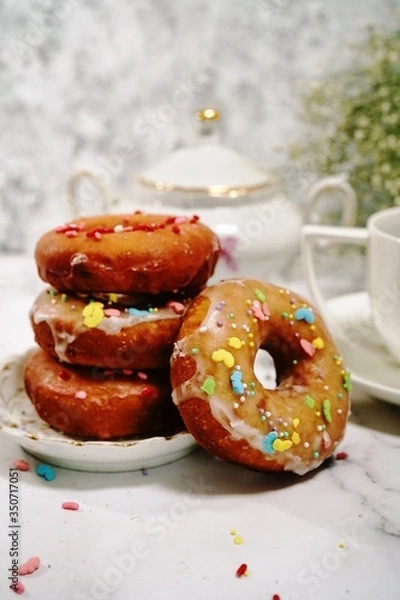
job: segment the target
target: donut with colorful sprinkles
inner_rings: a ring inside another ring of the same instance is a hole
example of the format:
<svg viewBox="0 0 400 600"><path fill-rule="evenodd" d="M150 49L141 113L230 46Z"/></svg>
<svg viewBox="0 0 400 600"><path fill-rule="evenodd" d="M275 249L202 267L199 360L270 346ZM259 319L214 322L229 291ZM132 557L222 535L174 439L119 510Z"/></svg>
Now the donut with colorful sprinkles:
<svg viewBox="0 0 400 600"><path fill-rule="evenodd" d="M77 223L68 223L44 234L36 244L35 255L39 276L58 290L88 293L150 294L173 293L177 290L195 292L199 291L212 275L220 252L219 238L196 216L191 217L148 214L137 212L127 215L108 214L82 218Z"/></svg>
<svg viewBox="0 0 400 600"><path fill-rule="evenodd" d="M171 390L169 378L169 370L137 371L126 369L110 370L61 364L41 349L35 349L28 357L24 366L24 383L27 394L40 417L54 429L65 434L88 440L109 440L136 436L145 437L151 435L166 435L185 430L178 411L171 400Z"/></svg>
<svg viewBox="0 0 400 600"><path fill-rule="evenodd" d="M30 311L30 318L36 341L39 346L55 358L65 363L107 368L157 369L168 368L175 338L179 329L182 317L189 303L188 299L159 301L155 296L150 304L137 306L121 305L117 294L111 294L99 301L90 297L84 298L71 293L61 293L51 288L41 292L35 300Z"/></svg>
<svg viewBox="0 0 400 600"><path fill-rule="evenodd" d="M289 471L302 475L316 468L332 455L343 436L350 409L350 376L327 328L319 315L306 300L289 290L259 280L233 279L222 281L203 290L193 301L184 317L171 359L171 373L173 397L187 428L204 448L220 458L259 471ZM274 361L276 376L276 389L267 389L254 373L255 358L260 349L268 352Z"/></svg>

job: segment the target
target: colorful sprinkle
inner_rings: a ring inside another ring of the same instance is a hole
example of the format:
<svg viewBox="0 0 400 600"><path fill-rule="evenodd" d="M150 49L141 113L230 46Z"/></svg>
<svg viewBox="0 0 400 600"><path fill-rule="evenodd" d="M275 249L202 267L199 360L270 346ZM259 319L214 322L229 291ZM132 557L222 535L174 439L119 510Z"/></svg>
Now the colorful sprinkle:
<svg viewBox="0 0 400 600"><path fill-rule="evenodd" d="M311 308L309 307L301 307L295 311L294 316L295 320L303 320L309 324L311 324L315 321L315 317L313 312Z"/></svg>
<svg viewBox="0 0 400 600"><path fill-rule="evenodd" d="M292 422L294 428L295 430L298 426L300 422L299 418L294 418Z"/></svg>
<svg viewBox="0 0 400 600"><path fill-rule="evenodd" d="M306 395L305 399L306 405L310 408L314 408L316 403L314 399L309 395Z"/></svg>
<svg viewBox="0 0 400 600"><path fill-rule="evenodd" d="M245 390L244 383L243 385L242 379L243 373L239 370L235 370L235 371L231 373L230 378L231 383L234 393L239 394L243 394Z"/></svg>
<svg viewBox="0 0 400 600"><path fill-rule="evenodd" d="M79 505L77 502L71 501L65 501L67 502L63 502L61 506L65 510L77 511L79 509Z"/></svg>
<svg viewBox="0 0 400 600"><path fill-rule="evenodd" d="M268 454L272 454L274 453L274 449L273 444L277 439L279 434L275 431L270 431L265 437L263 443L263 447L266 453Z"/></svg>
<svg viewBox="0 0 400 600"><path fill-rule="evenodd" d="M240 349L242 346L244 342L242 344L242 342L238 337L234 336L228 339L228 345L233 348L236 349Z"/></svg>
<svg viewBox="0 0 400 600"><path fill-rule="evenodd" d="M313 344L314 343L312 343L305 339L300 339L300 345L307 355L311 357L314 356L316 350Z"/></svg>
<svg viewBox="0 0 400 600"><path fill-rule="evenodd" d="M93 328L100 324L104 317L103 304L99 302L91 302L85 306L82 312L83 320L84 325L89 328Z"/></svg>
<svg viewBox="0 0 400 600"><path fill-rule="evenodd" d="M28 462L22 459L18 459L13 461L13 465L17 470L22 471L28 471L30 468L30 466Z"/></svg>
<svg viewBox="0 0 400 600"><path fill-rule="evenodd" d="M185 311L185 307L184 304L181 303L176 301L171 301L166 305L169 307L177 314L181 314Z"/></svg>
<svg viewBox="0 0 400 600"><path fill-rule="evenodd" d="M321 337L317 337L312 341L312 345L317 349L320 350L324 348L325 344Z"/></svg>
<svg viewBox="0 0 400 600"><path fill-rule="evenodd" d="M206 394L211 395L214 393L216 384L215 380L211 377L207 377L204 382L200 389L206 393Z"/></svg>
<svg viewBox="0 0 400 600"><path fill-rule="evenodd" d="M349 371L345 371L343 374L343 382L342 387L348 392L350 392L352 388L351 381L351 375Z"/></svg>
<svg viewBox="0 0 400 600"><path fill-rule="evenodd" d="M133 308L135 307L132 307L128 308L128 313L133 316L139 316L137 317L147 316L149 315L149 311L148 310Z"/></svg>
<svg viewBox="0 0 400 600"><path fill-rule="evenodd" d="M14 585L12 585L12 587L13 591L17 594L21 594L24 593L25 589L25 587L23 583L19 581Z"/></svg>
<svg viewBox="0 0 400 600"><path fill-rule="evenodd" d="M24 563L19 566L18 570L18 574L22 576L23 576L34 573L37 569L39 569L41 562L39 557L36 556L29 559Z"/></svg>
<svg viewBox="0 0 400 600"><path fill-rule="evenodd" d="M280 452L282 452L289 449L293 444L294 443L290 440L283 440L278 438L274 441L272 445L274 450Z"/></svg>
<svg viewBox="0 0 400 600"><path fill-rule="evenodd" d="M297 432L293 432L291 439L293 443L293 444L298 445L300 442L300 437L298 433Z"/></svg>
<svg viewBox="0 0 400 600"><path fill-rule="evenodd" d="M329 399L324 399L322 404L322 408L323 414L325 418L329 423L332 422L331 409L331 403Z"/></svg>
<svg viewBox="0 0 400 600"><path fill-rule="evenodd" d="M85 399L86 399L88 395L86 391L82 390L80 390L75 393L75 398L84 400Z"/></svg>
<svg viewBox="0 0 400 600"><path fill-rule="evenodd" d="M120 310L113 308L108 308L103 310L104 314L107 317L119 317L121 314Z"/></svg>
<svg viewBox="0 0 400 600"><path fill-rule="evenodd" d="M220 349L215 351L214 351L211 358L215 362L222 362L229 368L230 368L234 365L235 361L233 356L230 352L225 350L226 349Z"/></svg>
<svg viewBox="0 0 400 600"><path fill-rule="evenodd" d="M56 474L54 469L49 465L42 463L41 463L37 465L36 470L36 474L41 477L42 477L47 481L51 481L55 479L56 478Z"/></svg>
<svg viewBox="0 0 400 600"><path fill-rule="evenodd" d="M340 452L336 454L335 458L338 460L344 460L348 458L348 454L345 452Z"/></svg>
<svg viewBox="0 0 400 600"><path fill-rule="evenodd" d="M261 302L265 302L266 298L265 294L259 289L257 287L254 291L254 293L257 299Z"/></svg>
<svg viewBox="0 0 400 600"><path fill-rule="evenodd" d="M244 563L240 565L236 571L236 577L240 578L246 575L248 566Z"/></svg>
<svg viewBox="0 0 400 600"><path fill-rule="evenodd" d="M244 541L242 537L238 534L236 534L233 540L235 545L242 545Z"/></svg>

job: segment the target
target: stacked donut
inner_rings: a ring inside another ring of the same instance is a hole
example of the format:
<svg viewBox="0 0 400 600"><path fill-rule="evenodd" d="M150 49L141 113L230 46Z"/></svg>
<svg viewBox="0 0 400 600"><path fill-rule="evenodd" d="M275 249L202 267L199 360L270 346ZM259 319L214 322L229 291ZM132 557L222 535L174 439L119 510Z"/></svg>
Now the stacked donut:
<svg viewBox="0 0 400 600"><path fill-rule="evenodd" d="M204 286L213 273L219 253L219 243L214 233L195 216L191 218L137 213L127 215L103 215L81 219L77 222L63 225L43 235L37 244L35 254L39 275L49 286L36 299L29 314L38 348L31 353L25 364L24 377L26 391L41 418L56 430L81 438L102 440L170 433L184 427L177 409L172 401L169 364L174 342L190 301Z"/></svg>

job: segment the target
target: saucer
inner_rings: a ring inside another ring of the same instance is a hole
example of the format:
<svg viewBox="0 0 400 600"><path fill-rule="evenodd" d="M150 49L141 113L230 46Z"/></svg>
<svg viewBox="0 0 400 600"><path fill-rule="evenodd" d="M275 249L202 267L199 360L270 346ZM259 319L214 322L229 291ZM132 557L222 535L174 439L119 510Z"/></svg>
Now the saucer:
<svg viewBox="0 0 400 600"><path fill-rule="evenodd" d="M326 315L330 329L340 350L346 365L351 373L353 383L357 384L360 388L373 397L400 405L400 366L393 360L383 344L372 320L367 292L363 291L336 297L327 301L328 310Z"/></svg>
<svg viewBox="0 0 400 600"><path fill-rule="evenodd" d="M107 442L93 441L83 441L55 431L38 416L24 389L23 378L23 365L28 353L20 356L11 356L0 366L0 431L11 438L30 454L41 460L53 465L81 471L100 472L122 472L154 467L175 461L193 451L198 446L191 434L185 431L168 436L160 436L140 439L134 438Z"/></svg>

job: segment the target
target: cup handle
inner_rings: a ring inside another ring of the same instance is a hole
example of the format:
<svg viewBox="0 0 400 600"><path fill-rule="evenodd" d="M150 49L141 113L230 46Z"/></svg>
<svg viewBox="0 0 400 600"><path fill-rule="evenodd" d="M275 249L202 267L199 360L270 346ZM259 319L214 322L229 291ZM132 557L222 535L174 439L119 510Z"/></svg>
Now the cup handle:
<svg viewBox="0 0 400 600"><path fill-rule="evenodd" d="M75 191L75 187L80 179L85 178L89 179L95 187L99 195L102 211L107 214L109 206L109 200L107 190L103 183L96 175L96 174L89 170L79 170L71 174L67 181L67 202L73 218L78 218L80 214Z"/></svg>
<svg viewBox="0 0 400 600"><path fill-rule="evenodd" d="M340 225L343 226L349 227L353 226L356 220L357 210L357 198L354 190L347 180L345 175L339 175L337 176L330 176L318 180L310 187L307 195L308 217L317 204L321 196L328 191L340 191L342 202L342 211Z"/></svg>
<svg viewBox="0 0 400 600"><path fill-rule="evenodd" d="M314 225L306 225L302 227L301 238L301 251L304 271L312 299L322 316L328 323L332 322L332 317L329 313L327 306L316 276L313 248L315 243L323 240L335 243L343 243L366 246L369 238L369 232L366 228L336 226Z"/></svg>

